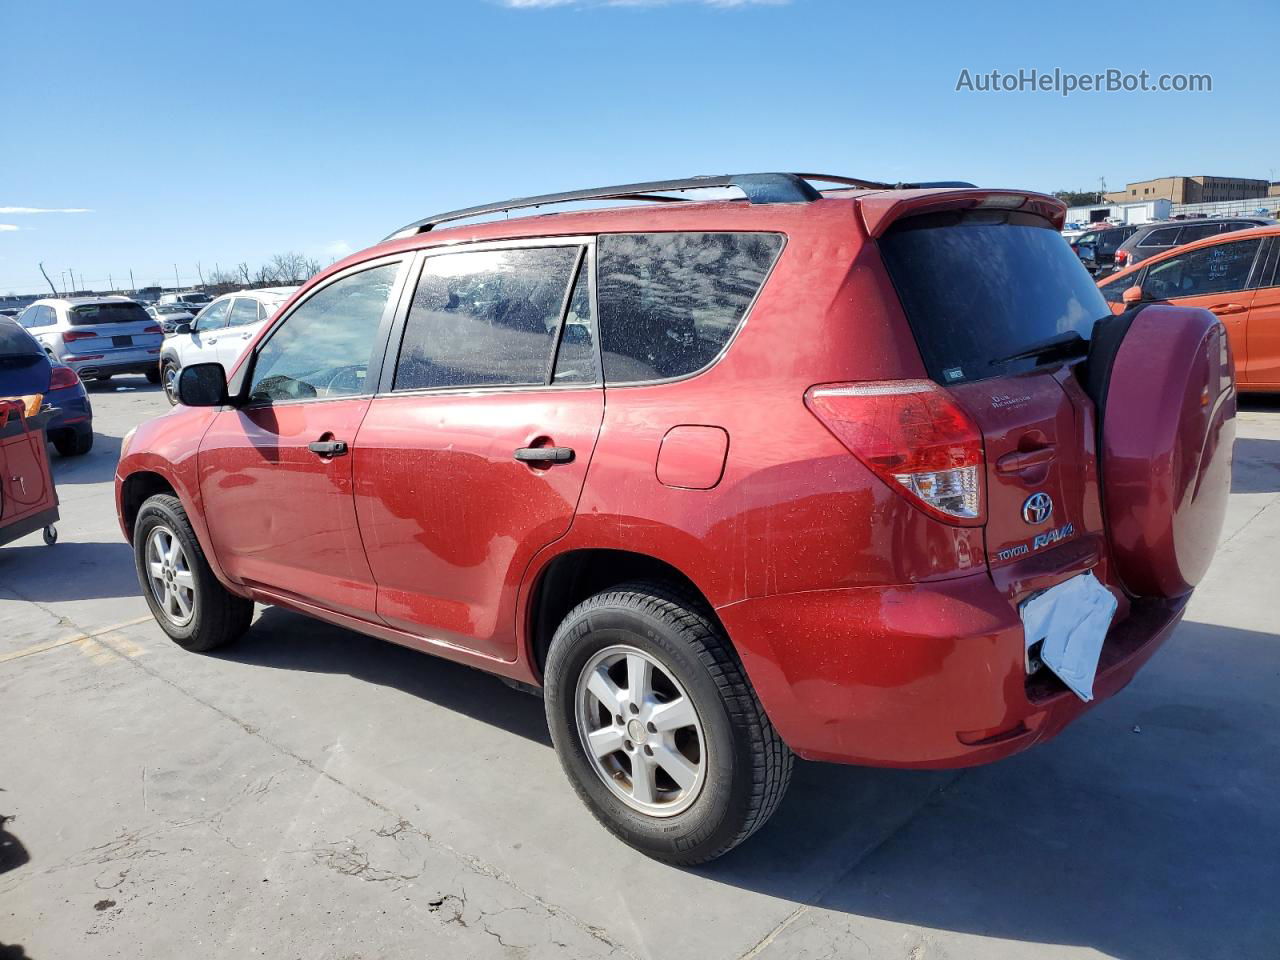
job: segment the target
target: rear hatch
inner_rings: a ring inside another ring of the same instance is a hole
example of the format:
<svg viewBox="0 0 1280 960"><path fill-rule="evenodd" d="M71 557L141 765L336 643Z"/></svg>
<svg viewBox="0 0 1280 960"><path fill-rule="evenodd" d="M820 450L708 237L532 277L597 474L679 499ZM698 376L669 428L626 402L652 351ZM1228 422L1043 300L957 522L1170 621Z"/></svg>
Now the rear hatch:
<svg viewBox="0 0 1280 960"><path fill-rule="evenodd" d="M75 305L68 308L70 328L61 335L67 352L74 356L94 355L109 359L126 353L151 351L157 352L163 337L157 321L150 316L140 304L133 302L103 302Z"/></svg>
<svg viewBox="0 0 1280 960"><path fill-rule="evenodd" d="M895 222L878 241L930 377L945 387L982 433L985 459L984 531L987 562L997 583L1007 588L1015 599L1047 585L1035 572L1069 574L1094 565L1104 554L1094 407L1075 378L1073 365L1085 356L1095 321L1111 314L1093 281L1049 219L1017 210L983 209L923 214Z"/></svg>

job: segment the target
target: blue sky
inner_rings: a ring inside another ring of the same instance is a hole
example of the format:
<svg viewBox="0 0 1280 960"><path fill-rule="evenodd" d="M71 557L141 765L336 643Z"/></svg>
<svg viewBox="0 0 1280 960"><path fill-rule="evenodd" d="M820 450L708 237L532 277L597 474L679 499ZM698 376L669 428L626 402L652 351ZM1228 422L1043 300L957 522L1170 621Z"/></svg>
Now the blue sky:
<svg viewBox="0 0 1280 960"><path fill-rule="evenodd" d="M0 293L41 290L40 260L55 278L68 267L96 286L133 275L139 284L195 279L196 271L298 249L325 262L430 212L528 193L689 174L774 169L815 169L883 179L969 179L984 185L1058 190L1176 173L1280 178L1277 111L1280 5L1273 2L1063 4L704 0L448 0L366 3L95 3L0 3ZM956 93L959 72L1056 68L1081 73L1116 69L1212 74L1213 93ZM31 213L11 208L83 208L89 213Z"/></svg>

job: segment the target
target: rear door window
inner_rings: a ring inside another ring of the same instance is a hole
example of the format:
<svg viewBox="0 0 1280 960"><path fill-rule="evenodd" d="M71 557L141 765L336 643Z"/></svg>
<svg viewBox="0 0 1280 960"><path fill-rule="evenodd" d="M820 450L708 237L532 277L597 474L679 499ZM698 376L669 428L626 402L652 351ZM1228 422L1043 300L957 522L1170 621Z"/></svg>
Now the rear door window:
<svg viewBox="0 0 1280 960"><path fill-rule="evenodd" d="M1255 237L1233 242L1220 243L1171 257L1149 267L1143 284L1144 298L1160 300L1222 293L1244 289L1262 242L1261 238Z"/></svg>
<svg viewBox="0 0 1280 960"><path fill-rule="evenodd" d="M1088 341L1096 320L1111 315L1104 299L1084 268L1047 220L1018 212L972 211L913 217L894 224L880 241L881 253L910 323L930 377L945 384L976 380L1034 367L1035 359L1004 359L1045 341L1074 333Z"/></svg>
<svg viewBox="0 0 1280 960"><path fill-rule="evenodd" d="M611 384L681 378L706 368L725 349L763 285L783 245L782 235L767 233L654 233L601 235L599 239L596 282L605 380ZM1070 249L1058 238L1059 245L1070 255Z"/></svg>
<svg viewBox="0 0 1280 960"><path fill-rule="evenodd" d="M1223 225L1219 223L1211 223L1207 224L1200 224L1184 227L1179 237L1179 244L1185 244L1218 234L1222 231Z"/></svg>
<svg viewBox="0 0 1280 960"><path fill-rule="evenodd" d="M1144 248L1153 248L1170 247L1176 245L1181 227L1172 227L1154 230L1140 240L1137 246Z"/></svg>
<svg viewBox="0 0 1280 960"><path fill-rule="evenodd" d="M583 250L579 245L535 248L513 248L444 254L427 258L407 319L393 386L395 391L473 386L542 385L548 383L567 295Z"/></svg>

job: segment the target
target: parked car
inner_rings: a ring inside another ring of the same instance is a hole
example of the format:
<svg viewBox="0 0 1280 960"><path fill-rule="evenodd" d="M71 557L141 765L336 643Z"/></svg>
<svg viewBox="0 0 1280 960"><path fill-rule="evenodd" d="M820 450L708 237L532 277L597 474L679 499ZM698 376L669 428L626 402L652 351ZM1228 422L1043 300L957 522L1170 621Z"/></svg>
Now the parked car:
<svg viewBox="0 0 1280 960"><path fill-rule="evenodd" d="M1276 265L1280 257L1280 224L1215 234L1151 258L1105 279L1100 288L1115 314L1132 305L1157 302L1206 308L1220 318L1228 334L1240 391L1280 393L1280 274Z"/></svg>
<svg viewBox="0 0 1280 960"><path fill-rule="evenodd" d="M104 381L118 374L144 374L150 383L160 383L158 360L163 337L160 327L138 302L120 296L71 298L53 298L36 301L21 314L19 321L43 346L54 359L75 369L82 379L91 378Z"/></svg>
<svg viewBox="0 0 1280 960"><path fill-rule="evenodd" d="M1208 311L1159 306L1117 319L1059 234L1066 206L1046 195L958 186L897 187L816 175L756 174L623 185L493 204L422 219L309 279L232 364L186 365L176 385L183 405L126 435L116 475L117 509L147 602L164 632L187 650L213 650L247 631L255 602L271 603L542 688L551 736L571 786L605 827L646 854L678 865L706 861L742 842L775 811L788 784L794 758L925 769L986 763L1046 740L1125 685L1171 633L1214 552L1227 505L1236 398L1221 327ZM740 189L745 197L520 217L520 210L570 201L631 198L711 187ZM462 218L514 212L510 219L448 227ZM813 179L850 185L819 193Z"/></svg>
<svg viewBox="0 0 1280 960"><path fill-rule="evenodd" d="M8 318L0 318L0 398L40 394L44 395L44 406L58 411L46 427L46 435L61 456L76 456L88 453L93 444L92 407L83 384L72 368L53 361L39 342L15 321Z"/></svg>
<svg viewBox="0 0 1280 960"><path fill-rule="evenodd" d="M1091 274L1096 275L1111 271L1115 254L1120 245L1138 229L1133 225L1096 228L1086 232L1071 242L1071 247Z"/></svg>
<svg viewBox="0 0 1280 960"><path fill-rule="evenodd" d="M224 294L214 300L193 319L185 323L175 324L172 335L166 339L160 355L160 370L167 397L172 405L177 402L176 382L181 368L194 363L218 362L229 369L265 321L270 318L298 287L285 286Z"/></svg>
<svg viewBox="0 0 1280 960"><path fill-rule="evenodd" d="M21 313L21 308L5 307L7 308L0 308L0 317L8 317L13 318Z"/></svg>
<svg viewBox="0 0 1280 960"><path fill-rule="evenodd" d="M210 294L200 291L185 291L177 293L168 293L161 295L157 301L157 305L171 305L185 308L194 315L214 300Z"/></svg>
<svg viewBox="0 0 1280 960"><path fill-rule="evenodd" d="M147 304L152 304L157 303L162 294L162 288L158 286L139 288L134 292L131 298L138 303Z"/></svg>
<svg viewBox="0 0 1280 960"><path fill-rule="evenodd" d="M1171 249L1205 238L1258 226L1274 224L1275 220L1257 217L1235 217L1231 218L1203 218L1181 221L1161 221L1143 225L1121 244L1114 256L1114 265L1117 270L1132 266Z"/></svg>
<svg viewBox="0 0 1280 960"><path fill-rule="evenodd" d="M173 303L151 305L145 308L148 315L152 317L159 325L164 336L171 336L179 325L184 323L189 324L194 320L197 311L186 306Z"/></svg>

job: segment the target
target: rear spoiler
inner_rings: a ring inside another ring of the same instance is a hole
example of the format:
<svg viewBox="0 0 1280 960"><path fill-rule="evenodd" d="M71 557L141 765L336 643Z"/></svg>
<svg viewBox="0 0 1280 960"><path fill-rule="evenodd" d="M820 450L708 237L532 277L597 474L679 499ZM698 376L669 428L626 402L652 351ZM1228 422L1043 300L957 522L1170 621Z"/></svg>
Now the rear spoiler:
<svg viewBox="0 0 1280 960"><path fill-rule="evenodd" d="M858 202L867 231L873 237L879 237L896 221L907 217L951 209L990 209L1021 210L1049 220L1057 230L1061 230L1065 220L1067 206L1060 199L1045 194L1023 191L1002 191L983 189L921 189L871 193L859 198Z"/></svg>

